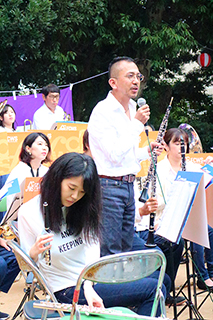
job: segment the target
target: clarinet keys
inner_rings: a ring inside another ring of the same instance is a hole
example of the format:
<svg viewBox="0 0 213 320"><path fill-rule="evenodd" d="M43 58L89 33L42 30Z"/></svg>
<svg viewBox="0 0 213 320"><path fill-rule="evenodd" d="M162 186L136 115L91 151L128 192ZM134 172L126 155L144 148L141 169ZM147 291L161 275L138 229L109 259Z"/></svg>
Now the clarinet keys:
<svg viewBox="0 0 213 320"><path fill-rule="evenodd" d="M47 202L44 202L43 205L44 215L45 223L45 227L44 234L49 233L50 233L50 227L49 229L50 224L49 217L49 207ZM46 263L46 264L50 266L51 264L51 253L50 249L46 249L48 250L44 251L44 256ZM48 246L50 244L49 242L44 246Z"/></svg>

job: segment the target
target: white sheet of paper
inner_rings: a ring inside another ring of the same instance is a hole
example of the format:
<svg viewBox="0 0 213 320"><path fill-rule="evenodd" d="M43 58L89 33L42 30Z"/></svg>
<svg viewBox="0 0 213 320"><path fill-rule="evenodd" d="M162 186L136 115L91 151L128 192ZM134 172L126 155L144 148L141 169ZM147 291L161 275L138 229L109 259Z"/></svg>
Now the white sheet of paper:
<svg viewBox="0 0 213 320"><path fill-rule="evenodd" d="M208 223L213 229L213 201L212 203L213 195L213 184L211 184L206 190L206 203L207 211Z"/></svg>
<svg viewBox="0 0 213 320"><path fill-rule="evenodd" d="M182 233L187 213L193 197L197 183L189 181L184 181L180 180L178 181L174 181L170 193L169 193L166 205L164 209L162 217L160 221L159 226L155 233L173 242L177 242L180 233Z"/></svg>
<svg viewBox="0 0 213 320"><path fill-rule="evenodd" d="M183 238L201 245L207 248L210 248L208 232L208 223L206 205L206 199L204 182L205 180L203 176L202 175L196 194L191 210L182 235Z"/></svg>

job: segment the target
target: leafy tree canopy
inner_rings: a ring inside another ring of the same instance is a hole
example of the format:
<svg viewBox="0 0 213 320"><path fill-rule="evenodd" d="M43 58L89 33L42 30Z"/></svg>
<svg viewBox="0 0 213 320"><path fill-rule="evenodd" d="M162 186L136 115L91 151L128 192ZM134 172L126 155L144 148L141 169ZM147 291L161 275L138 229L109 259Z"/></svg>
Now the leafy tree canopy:
<svg viewBox="0 0 213 320"><path fill-rule="evenodd" d="M128 55L136 59L141 71L145 76L145 80L142 84L140 94L146 98L151 108L151 121L157 130L172 95L174 98L173 106L169 122L169 127L178 125L183 122L190 123L199 133L205 150L209 152L209 147L213 146L213 132L212 123L213 117L212 98L206 94L205 88L212 83L213 62L208 68L196 68L184 77L182 68L184 64L196 61L198 54L204 51L212 55L213 45L213 38L211 30L213 23L213 0L116 0L53 0L1 0L0 5L0 33L1 37L0 64L0 90L16 90L20 80L29 87L38 88L48 83L53 82L59 85L72 83L106 71L110 60L117 55ZM73 87L73 97L75 120L87 121L92 109L97 101L105 97L109 88L107 81L107 74Z"/></svg>

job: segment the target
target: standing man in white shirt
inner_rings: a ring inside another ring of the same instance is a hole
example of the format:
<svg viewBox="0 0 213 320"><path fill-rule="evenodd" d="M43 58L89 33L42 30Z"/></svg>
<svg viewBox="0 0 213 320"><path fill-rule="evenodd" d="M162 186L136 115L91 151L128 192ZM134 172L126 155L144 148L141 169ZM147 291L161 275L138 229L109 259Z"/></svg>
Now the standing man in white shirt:
<svg viewBox="0 0 213 320"><path fill-rule="evenodd" d="M148 121L150 114L150 110L148 105L144 105L136 111L136 103L134 100L137 96L141 81L143 77L133 59L126 57L117 57L109 64L109 83L112 89L104 100L99 102L93 110L88 123L89 139L89 143L94 160L96 164L102 187L103 227L101 253L102 256L121 252L130 251L132 247L134 230L135 205L133 183L135 179L135 175L141 170L140 162L149 158L148 147L143 148L139 148L139 135L144 129L144 124ZM152 143L152 148L159 145L160 144Z"/></svg>
<svg viewBox="0 0 213 320"><path fill-rule="evenodd" d="M33 120L33 129L44 130L50 130L56 121L63 121L64 119L64 113L63 109L59 106L58 107L58 103L60 96L60 91L59 87L54 84L50 84L42 88L42 97L44 101L44 104L34 113Z"/></svg>

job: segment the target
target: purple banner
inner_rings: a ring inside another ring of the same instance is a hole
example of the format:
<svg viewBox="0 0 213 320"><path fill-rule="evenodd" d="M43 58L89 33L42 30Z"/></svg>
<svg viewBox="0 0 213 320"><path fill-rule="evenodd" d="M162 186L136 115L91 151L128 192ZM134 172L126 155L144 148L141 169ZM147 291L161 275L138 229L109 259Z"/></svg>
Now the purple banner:
<svg viewBox="0 0 213 320"><path fill-rule="evenodd" d="M13 96L5 97L0 97L0 102L6 99L8 100L7 103L13 107L16 112L16 116L15 127L19 126L23 126L26 119L33 121L33 116L36 110L42 106L44 102L42 98L42 93L38 93L36 98L34 94L29 95L19 96L17 95L15 101ZM73 113L72 100L72 92L69 87L68 88L62 89L60 91L60 97L58 105L62 107L65 112L70 115L71 119L71 121L74 121Z"/></svg>

